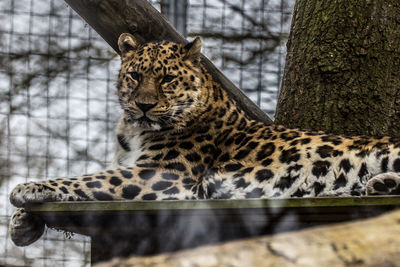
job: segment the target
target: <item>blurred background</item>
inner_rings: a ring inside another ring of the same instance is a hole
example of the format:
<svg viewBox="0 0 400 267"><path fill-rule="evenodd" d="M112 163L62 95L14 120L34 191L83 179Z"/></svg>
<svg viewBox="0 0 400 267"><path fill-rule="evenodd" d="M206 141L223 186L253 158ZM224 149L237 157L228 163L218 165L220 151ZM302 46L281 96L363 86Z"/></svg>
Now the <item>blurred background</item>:
<svg viewBox="0 0 400 267"><path fill-rule="evenodd" d="M10 217L15 208L9 203L9 193L16 184L28 181L35 181L58 177L75 176L105 168L112 160L114 148L114 127L121 113L115 94L115 82L120 64L118 55L62 0L1 0L0 5L0 242L0 266L90 266L90 239L84 236L75 235L70 237L61 232L48 229L40 240L26 248L16 247L10 239L7 230ZM203 41L203 53L238 87L273 119L285 60L285 44L288 36L294 0L166 0L152 1L153 6L162 12L188 40L199 35Z"/></svg>

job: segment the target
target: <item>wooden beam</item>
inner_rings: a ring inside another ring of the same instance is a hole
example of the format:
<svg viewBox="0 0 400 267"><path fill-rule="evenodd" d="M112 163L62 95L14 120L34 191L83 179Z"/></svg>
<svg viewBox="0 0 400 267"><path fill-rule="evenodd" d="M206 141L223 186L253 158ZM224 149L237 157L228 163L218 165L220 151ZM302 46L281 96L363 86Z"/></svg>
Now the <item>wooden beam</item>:
<svg viewBox="0 0 400 267"><path fill-rule="evenodd" d="M328 207L342 207L381 206L400 206L400 198L397 196L369 196L367 197L343 197L339 198L335 197L296 198L276 199L237 199L233 200L229 199L225 200L195 200L173 201L98 201L76 202L51 202L36 204L30 204L25 208L30 211L39 213L44 212L78 212L101 211L133 211L154 210L158 211L163 210L209 210L213 210L250 209L289 208L305 208Z"/></svg>
<svg viewBox="0 0 400 267"><path fill-rule="evenodd" d="M168 40L180 43L187 43L187 40L146 0L105 0L101 1L95 0L65 0L65 2L81 16L118 54L119 52L117 42L119 35L127 31L132 34L143 43L156 40ZM274 122L255 104L246 96L204 56L202 56L202 62L213 77L239 105L248 115L251 118L263 122L269 126Z"/></svg>
<svg viewBox="0 0 400 267"><path fill-rule="evenodd" d="M352 220L369 218L400 207L400 198L395 196L378 196L374 197L318 198L262 199L224 200L168 201L92 201L70 202L55 202L32 204L24 208L29 212L40 217L50 228L92 236L92 264L117 257L124 257L128 255L140 255L157 254L169 251L175 251L203 245L270 234L274 234ZM159 242L166 239L168 242Z"/></svg>

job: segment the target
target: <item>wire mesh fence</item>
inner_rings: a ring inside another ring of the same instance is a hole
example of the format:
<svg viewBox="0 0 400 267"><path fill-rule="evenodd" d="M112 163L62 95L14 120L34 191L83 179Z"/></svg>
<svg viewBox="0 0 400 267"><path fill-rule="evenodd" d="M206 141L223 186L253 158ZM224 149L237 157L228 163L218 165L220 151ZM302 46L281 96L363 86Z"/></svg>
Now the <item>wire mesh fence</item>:
<svg viewBox="0 0 400 267"><path fill-rule="evenodd" d="M9 218L14 210L8 199L9 192L18 183L57 177L74 176L103 169L111 162L113 154L114 130L120 111L114 90L119 64L118 56L91 28L62 1L49 0L1 0L0 5L0 112L0 266L85 266L90 264L90 241L87 237L75 235L71 240L67 240L64 233L47 230L39 241L25 248L16 247L11 241L7 230ZM284 63L285 47L294 0L256 0L252 1L236 0L190 0L180 9L175 8L182 0L151 1L155 7L164 11L171 20L188 37L201 36L204 44L203 52L240 88L269 115L273 115Z"/></svg>
<svg viewBox="0 0 400 267"><path fill-rule="evenodd" d="M224 72L230 80L242 90L254 102L271 117L273 117L281 79L283 72L285 53L285 45L289 30L294 0L285 1L281 0L273 1L258 0L254 1L239 0L235 1L219 0L212 1L202 0L192 0L188 9L188 36L202 36L204 45L203 52L210 58L212 62Z"/></svg>

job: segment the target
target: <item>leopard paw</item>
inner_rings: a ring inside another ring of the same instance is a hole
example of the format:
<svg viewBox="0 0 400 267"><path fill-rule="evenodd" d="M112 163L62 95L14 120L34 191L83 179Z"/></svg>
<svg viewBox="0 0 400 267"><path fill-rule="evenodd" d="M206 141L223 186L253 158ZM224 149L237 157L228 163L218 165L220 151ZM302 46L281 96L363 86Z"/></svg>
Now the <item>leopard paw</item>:
<svg viewBox="0 0 400 267"><path fill-rule="evenodd" d="M44 202L55 201L59 200L59 196L57 195L56 190L45 185L38 183L31 182L17 185L12 191L10 195L10 201L14 206L18 207L22 207L26 203L32 203L37 202L39 203Z"/></svg>
<svg viewBox="0 0 400 267"><path fill-rule="evenodd" d="M18 208L14 213L11 218L9 226L9 231L11 238L15 245L20 246L25 246L29 245L37 240L41 237L43 233L45 228L45 224L41 218L35 215L26 212L23 208Z"/></svg>
<svg viewBox="0 0 400 267"><path fill-rule="evenodd" d="M367 183L367 195L400 195L400 174L398 173L388 172L390 173L383 173L375 176L370 179Z"/></svg>

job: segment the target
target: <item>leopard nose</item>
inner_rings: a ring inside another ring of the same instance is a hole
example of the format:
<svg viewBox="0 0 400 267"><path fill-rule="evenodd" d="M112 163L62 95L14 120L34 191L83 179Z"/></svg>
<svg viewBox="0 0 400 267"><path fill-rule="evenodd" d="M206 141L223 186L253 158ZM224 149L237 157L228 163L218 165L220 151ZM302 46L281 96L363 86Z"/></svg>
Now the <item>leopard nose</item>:
<svg viewBox="0 0 400 267"><path fill-rule="evenodd" d="M136 102L135 100L135 105L136 103L137 107L141 109L144 113L153 108L157 105L157 103L151 104Z"/></svg>

